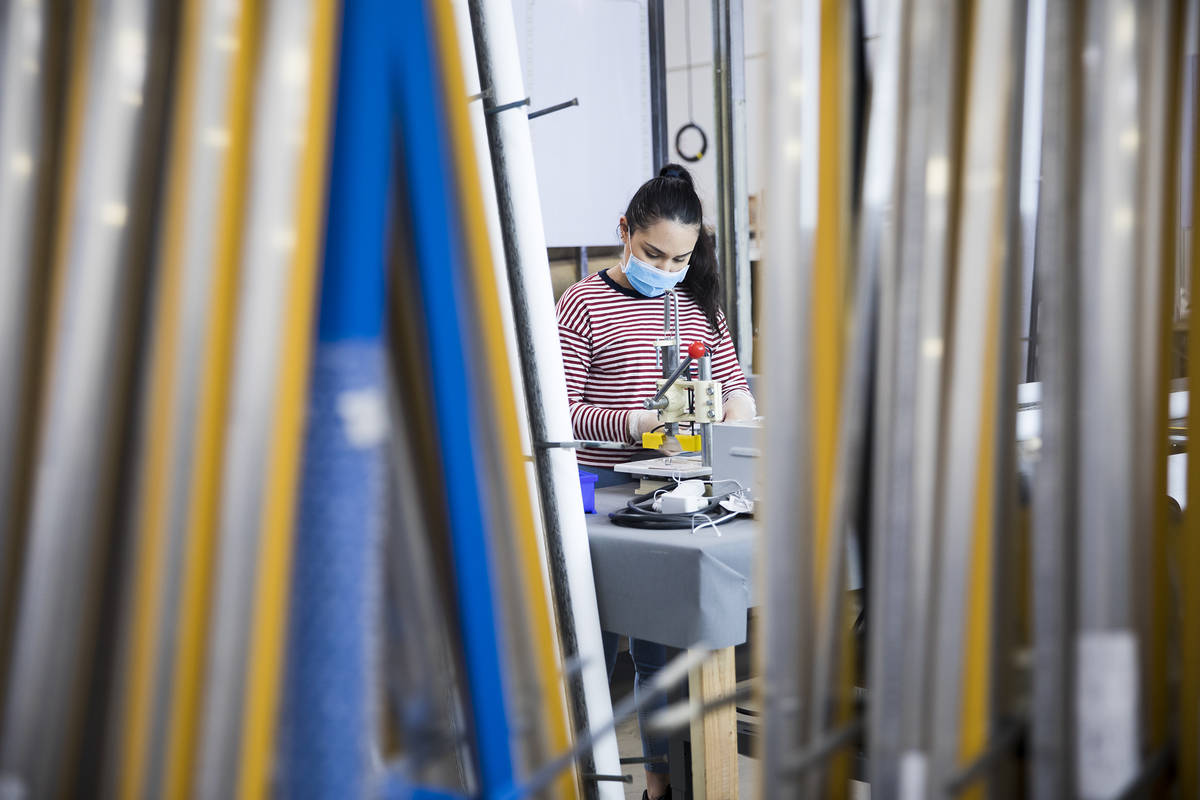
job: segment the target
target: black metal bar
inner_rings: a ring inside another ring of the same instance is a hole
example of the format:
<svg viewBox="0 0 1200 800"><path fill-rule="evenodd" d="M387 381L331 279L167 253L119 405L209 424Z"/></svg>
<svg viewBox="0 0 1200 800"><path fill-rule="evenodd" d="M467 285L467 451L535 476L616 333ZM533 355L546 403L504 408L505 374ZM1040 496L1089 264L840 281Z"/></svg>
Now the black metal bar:
<svg viewBox="0 0 1200 800"><path fill-rule="evenodd" d="M508 110L528 105L530 104L530 98L526 97L526 98L486 109L486 114L490 116Z"/></svg>
<svg viewBox="0 0 1200 800"><path fill-rule="evenodd" d="M665 39L665 21L664 0L647 0L649 43L649 70L652 155L653 170L655 174L669 161L667 118Z"/></svg>
<svg viewBox="0 0 1200 800"><path fill-rule="evenodd" d="M663 385L652 398L644 401L643 406L647 409L658 409L665 408L666 404L661 402L672 385L689 369L693 359L689 354L670 374Z"/></svg>
<svg viewBox="0 0 1200 800"><path fill-rule="evenodd" d="M590 773L581 775L583 780L592 782L607 781L627 783L632 783L633 779L632 774L620 775L599 774Z"/></svg>
<svg viewBox="0 0 1200 800"><path fill-rule="evenodd" d="M663 763L668 763L668 758L662 755L650 757L626 757L619 760L621 765L640 764Z"/></svg>
<svg viewBox="0 0 1200 800"><path fill-rule="evenodd" d="M987 776L996 765L1005 757L1011 755L1024 740L1028 727L1028 722L1024 720L1013 720L1007 724L993 737L980 755L957 772L946 782L944 792L949 798L960 794L979 780Z"/></svg>
<svg viewBox="0 0 1200 800"><path fill-rule="evenodd" d="M537 111L529 112L527 116L530 120L570 107L579 105L578 96L569 100L541 109Z"/></svg>

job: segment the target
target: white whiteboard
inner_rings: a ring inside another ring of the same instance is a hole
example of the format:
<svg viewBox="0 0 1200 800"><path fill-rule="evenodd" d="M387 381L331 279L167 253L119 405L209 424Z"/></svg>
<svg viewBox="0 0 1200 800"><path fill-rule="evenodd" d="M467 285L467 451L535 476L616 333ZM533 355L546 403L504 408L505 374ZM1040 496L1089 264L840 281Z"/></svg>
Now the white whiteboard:
<svg viewBox="0 0 1200 800"><path fill-rule="evenodd" d="M580 105L531 120L530 124L547 245L553 248L617 244L617 223L634 191L653 174L649 84L649 39L646 0L514 0L513 7L530 112L578 97Z"/></svg>

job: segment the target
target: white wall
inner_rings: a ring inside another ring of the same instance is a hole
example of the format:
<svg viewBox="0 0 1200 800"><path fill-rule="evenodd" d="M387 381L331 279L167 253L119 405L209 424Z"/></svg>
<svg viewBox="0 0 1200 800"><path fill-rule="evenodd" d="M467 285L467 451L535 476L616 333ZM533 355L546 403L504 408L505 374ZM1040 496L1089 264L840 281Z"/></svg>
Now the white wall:
<svg viewBox="0 0 1200 800"><path fill-rule="evenodd" d="M581 105L530 122L547 242L550 247L600 246L618 243L617 220L637 185L652 176L648 87L642 84L648 74L648 35L644 0L514 0L513 5L526 86L533 110L579 95ZM692 171L710 224L716 215L716 179L712 21L712 0L665 0L665 13L669 160L683 163L674 150L675 134L688 120L688 76L692 79L694 120L708 135L708 152L700 162L685 165ZM763 167L766 72L763 0L743 0L745 52L747 183L749 194L758 194L763 183ZM691 3L691 65L687 59L685 3Z"/></svg>
<svg viewBox="0 0 1200 800"><path fill-rule="evenodd" d="M618 218L628 199L652 169L651 119L649 101L649 57L646 0L514 0L513 9L526 93L530 99L530 112L578 97L579 104L529 121L547 246L568 247L610 244L614 238ZM503 104L522 98L493 98L494 103Z"/></svg>
<svg viewBox="0 0 1200 800"><path fill-rule="evenodd" d="M714 220L716 212L716 180L712 21L712 0L666 0L665 11L669 158L688 167L693 172L708 220ZM744 24L748 190L751 195L759 194L763 183L763 165L760 160L765 145L766 39L764 32L763 8L760 0L743 0ZM675 133L688 121L688 74L692 79L694 120L708 135L709 151L702 160L693 164L683 163L674 150ZM691 65L689 70L686 50L685 11L690 11L691 33Z"/></svg>

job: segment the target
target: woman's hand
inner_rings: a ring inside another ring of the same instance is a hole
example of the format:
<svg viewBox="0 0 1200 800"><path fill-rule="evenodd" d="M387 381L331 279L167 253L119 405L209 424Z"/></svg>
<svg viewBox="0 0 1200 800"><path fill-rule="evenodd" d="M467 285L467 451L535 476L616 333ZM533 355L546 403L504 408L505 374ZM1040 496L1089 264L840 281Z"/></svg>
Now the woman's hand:
<svg viewBox="0 0 1200 800"><path fill-rule="evenodd" d="M724 416L722 421L729 422L752 420L756 415L756 406L753 397L745 391L735 391L724 402Z"/></svg>
<svg viewBox="0 0 1200 800"><path fill-rule="evenodd" d="M626 427L629 441L636 444L641 445L642 434L651 432L659 426L657 411L649 410L632 410L628 414Z"/></svg>
<svg viewBox="0 0 1200 800"><path fill-rule="evenodd" d="M653 432L658 428L662 427L658 420L658 412L650 410L635 410L629 412L627 423L627 430L633 442L640 445L642 434ZM666 456L673 456L683 452L681 445L674 436L666 436L663 445L656 450Z"/></svg>

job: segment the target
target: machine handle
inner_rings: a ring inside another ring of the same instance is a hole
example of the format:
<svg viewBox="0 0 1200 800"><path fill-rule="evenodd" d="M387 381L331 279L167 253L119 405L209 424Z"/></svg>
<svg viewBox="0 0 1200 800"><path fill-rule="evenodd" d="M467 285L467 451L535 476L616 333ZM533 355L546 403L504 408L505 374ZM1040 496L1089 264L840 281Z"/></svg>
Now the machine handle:
<svg viewBox="0 0 1200 800"><path fill-rule="evenodd" d="M699 341L694 341L688 348L686 357L670 374L663 385L652 398L643 401L643 407L648 410L666 408L666 403L662 401L666 393L677 379L687 371L693 360L701 358L707 353L705 345Z"/></svg>

